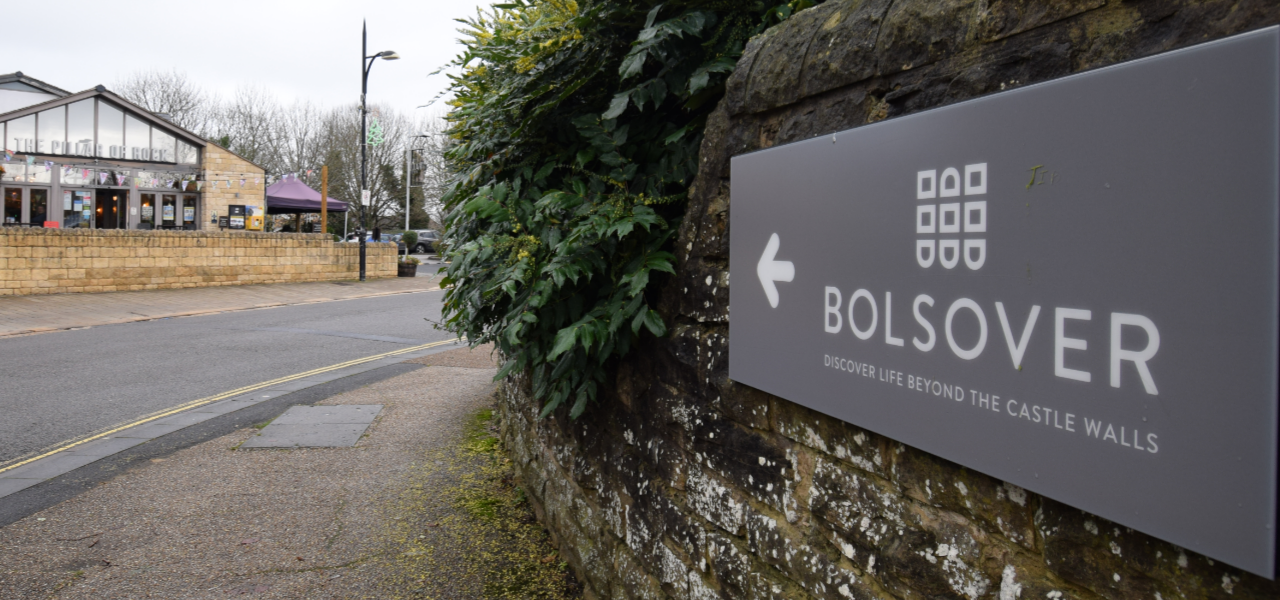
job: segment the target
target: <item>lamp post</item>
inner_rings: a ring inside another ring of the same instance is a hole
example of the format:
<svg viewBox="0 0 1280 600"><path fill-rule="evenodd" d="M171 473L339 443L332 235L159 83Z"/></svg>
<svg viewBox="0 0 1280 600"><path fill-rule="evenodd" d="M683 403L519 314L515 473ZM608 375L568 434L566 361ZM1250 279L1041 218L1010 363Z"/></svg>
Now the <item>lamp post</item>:
<svg viewBox="0 0 1280 600"><path fill-rule="evenodd" d="M412 184L411 173L411 162L410 160L413 140L419 138L426 138L430 137L429 135L419 134L410 137L409 143L406 147L406 160L405 183L406 198L405 205L405 231L408 232L410 225L410 201Z"/></svg>
<svg viewBox="0 0 1280 600"><path fill-rule="evenodd" d="M362 82L361 105L361 221L357 226L357 234L359 238L359 281L366 281L366 241L364 231L367 226L367 210L364 200L368 193L367 178L367 148L368 144L366 128L367 118L367 82L370 71L374 62L379 58L386 60L396 60L400 58L394 51L384 51L371 55L367 55L367 21L362 25Z"/></svg>

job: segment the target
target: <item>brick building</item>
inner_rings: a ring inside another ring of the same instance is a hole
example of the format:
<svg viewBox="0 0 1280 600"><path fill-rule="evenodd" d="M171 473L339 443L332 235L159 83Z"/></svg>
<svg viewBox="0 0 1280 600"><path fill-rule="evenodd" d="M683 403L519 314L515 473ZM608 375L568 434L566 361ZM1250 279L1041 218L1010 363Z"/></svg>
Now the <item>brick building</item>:
<svg viewBox="0 0 1280 600"><path fill-rule="evenodd" d="M0 225L11 226L140 230L161 229L218 230L220 218L235 212L227 224L238 229L241 223L253 229L254 218L239 219L239 207L245 207L245 217L264 214L266 178L262 167L124 99L101 86L74 94L19 73L0 75L0 111L0 133L4 139L0 163Z"/></svg>

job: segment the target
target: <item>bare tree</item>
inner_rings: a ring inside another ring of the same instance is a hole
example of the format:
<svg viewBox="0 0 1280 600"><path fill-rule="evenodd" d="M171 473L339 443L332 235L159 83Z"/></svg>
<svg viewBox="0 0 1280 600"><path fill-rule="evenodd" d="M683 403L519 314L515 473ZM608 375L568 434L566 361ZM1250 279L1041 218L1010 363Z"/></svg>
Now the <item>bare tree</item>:
<svg viewBox="0 0 1280 600"><path fill-rule="evenodd" d="M186 75L179 71L148 70L135 72L117 81L114 87L114 91L132 102L154 113L165 113L176 124L197 133L203 133L211 116L212 97L189 81Z"/></svg>
<svg viewBox="0 0 1280 600"><path fill-rule="evenodd" d="M309 102L300 102L280 111L275 125L272 167L274 173L304 173L308 170L313 170L324 163L326 149L325 144L326 113Z"/></svg>
<svg viewBox="0 0 1280 600"><path fill-rule="evenodd" d="M402 169L404 148L412 127L408 118L384 106L372 106L370 118L377 120L383 132L383 142L378 145L369 145L367 149L368 157L367 180L372 202L367 209L368 226L380 225L394 226L394 215L402 214L403 190L394 179ZM320 145L324 151L319 157L329 168L331 196L338 199L359 202L361 195L361 140L359 107L354 104L334 109L326 115ZM303 180L314 187L319 175L314 172Z"/></svg>
<svg viewBox="0 0 1280 600"><path fill-rule="evenodd" d="M361 140L359 107L351 104L325 110L305 101L282 106L273 94L263 88L241 87L226 101L197 87L180 72L140 71L122 80L117 89L122 95L149 110L169 113L175 122L224 147L264 167L274 179L286 174L296 175L315 190L320 188L320 166L328 165L330 197L352 203L358 215L361 192ZM442 155L449 142L443 121L438 114L421 123L385 105L370 106L370 125L375 119L383 132L381 144L368 146L368 186L373 200L367 210L369 227L399 228L404 222L405 149L411 145L418 150L411 193L414 221L441 223L440 199L451 176ZM342 220L331 220L340 232ZM420 218L420 211L424 211L429 218Z"/></svg>
<svg viewBox="0 0 1280 600"><path fill-rule="evenodd" d="M230 101L218 102L213 108L207 137L234 152L273 171L278 172L274 163L277 153L279 126L282 110L272 95L265 89L247 86L237 89Z"/></svg>

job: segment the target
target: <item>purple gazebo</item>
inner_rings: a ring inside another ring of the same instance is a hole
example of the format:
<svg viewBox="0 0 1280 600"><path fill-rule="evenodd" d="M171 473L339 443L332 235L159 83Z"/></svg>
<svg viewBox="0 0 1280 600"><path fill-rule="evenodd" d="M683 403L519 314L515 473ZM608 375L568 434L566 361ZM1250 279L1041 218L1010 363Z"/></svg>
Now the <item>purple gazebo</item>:
<svg viewBox="0 0 1280 600"><path fill-rule="evenodd" d="M317 213L321 211L321 194L300 181L295 177L288 177L269 186L266 191L267 206L266 210L267 214L288 214ZM329 197L327 204L328 212L340 213L348 211L348 204Z"/></svg>
<svg viewBox="0 0 1280 600"><path fill-rule="evenodd" d="M321 209L321 194L300 181L295 177L286 177L266 189L267 215L288 214L295 215L294 231L299 231L301 227L302 213L319 213ZM330 198L326 204L327 212L344 213L348 211L347 203Z"/></svg>

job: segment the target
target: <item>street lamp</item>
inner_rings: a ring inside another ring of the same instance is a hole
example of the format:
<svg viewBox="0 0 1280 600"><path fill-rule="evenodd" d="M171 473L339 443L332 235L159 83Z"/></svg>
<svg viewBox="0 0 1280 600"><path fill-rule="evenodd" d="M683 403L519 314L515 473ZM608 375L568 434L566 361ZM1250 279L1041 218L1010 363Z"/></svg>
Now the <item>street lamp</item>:
<svg viewBox="0 0 1280 600"><path fill-rule="evenodd" d="M410 226L410 200L412 184L410 158L414 139L421 138L428 138L432 136L422 134L410 136L409 144L406 147L405 189L406 193L405 210L405 231L408 231Z"/></svg>
<svg viewBox="0 0 1280 600"><path fill-rule="evenodd" d="M365 198L368 193L367 178L367 148L368 144L366 128L367 120L367 80L373 64L379 58L386 60L396 60L400 58L394 51L384 51L371 55L367 55L367 20L362 27L362 82L361 105L361 219L356 232L359 238L359 281L366 281L366 241L364 231L367 227L367 209L365 205Z"/></svg>

